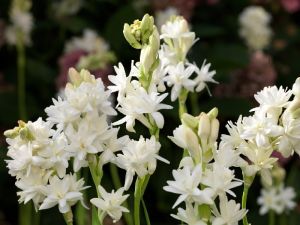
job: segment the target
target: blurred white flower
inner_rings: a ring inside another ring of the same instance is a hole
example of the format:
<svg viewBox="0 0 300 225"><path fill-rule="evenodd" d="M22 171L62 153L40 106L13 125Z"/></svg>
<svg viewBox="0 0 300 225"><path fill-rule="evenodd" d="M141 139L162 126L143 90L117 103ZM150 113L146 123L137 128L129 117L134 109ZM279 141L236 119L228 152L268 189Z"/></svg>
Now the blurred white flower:
<svg viewBox="0 0 300 225"><path fill-rule="evenodd" d="M163 10L156 11L155 16L155 20L156 26L158 27L159 31L163 25L173 16L175 16L179 15L179 11L175 8L173 7L169 7Z"/></svg>
<svg viewBox="0 0 300 225"><path fill-rule="evenodd" d="M259 212L262 216L271 210L275 211L277 214L281 214L285 211L283 210L288 210L293 209L296 205L294 199L296 196L296 194L293 188L291 187L284 188L283 185L281 185L277 187L271 187L267 189L263 189L261 190L261 194L257 201L259 205L261 205Z"/></svg>
<svg viewBox="0 0 300 225"><path fill-rule="evenodd" d="M269 24L271 20L271 15L261 7L259 6L248 6L248 7L244 9L239 18L240 26L241 26L240 31L240 36L244 38L249 48L255 50L262 50L269 45L272 34L272 31L269 25Z"/></svg>

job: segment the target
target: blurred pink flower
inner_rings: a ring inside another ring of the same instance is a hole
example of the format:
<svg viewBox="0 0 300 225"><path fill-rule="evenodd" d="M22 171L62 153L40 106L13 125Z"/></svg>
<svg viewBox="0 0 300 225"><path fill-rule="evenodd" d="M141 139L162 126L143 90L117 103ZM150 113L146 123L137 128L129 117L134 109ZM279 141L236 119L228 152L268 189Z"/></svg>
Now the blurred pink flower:
<svg viewBox="0 0 300 225"><path fill-rule="evenodd" d="M299 10L300 10L300 0L281 0L281 3L284 9L290 13L293 13Z"/></svg>
<svg viewBox="0 0 300 225"><path fill-rule="evenodd" d="M273 151L272 156L276 158L278 158L278 162L283 168L291 159L291 157L286 158L282 156L283 155L279 152L275 151Z"/></svg>
<svg viewBox="0 0 300 225"><path fill-rule="evenodd" d="M77 50L64 54L59 60L59 65L60 71L59 75L56 80L56 84L57 90L59 90L65 86L68 81L68 71L70 67L75 67L79 61L82 56L85 56L89 54L85 51L81 50ZM113 73L112 65L108 64L106 67L94 71L90 71L96 78L100 78L101 77L105 85L108 85L109 83L108 79L108 75Z"/></svg>
<svg viewBox="0 0 300 225"><path fill-rule="evenodd" d="M213 5L217 4L219 1L220 0L153 0L151 1L154 8L154 11L162 10L168 7L172 7L176 8L183 17L188 20L192 17L194 10L198 4L202 4Z"/></svg>
<svg viewBox="0 0 300 225"><path fill-rule="evenodd" d="M266 86L274 85L277 75L271 57L262 52L258 51L252 54L250 60L249 65L244 69L236 71L232 74L231 78L231 82L228 84L223 84L217 85L214 91L214 95L221 97L230 97L237 96L245 98L253 99L253 95L260 90Z"/></svg>

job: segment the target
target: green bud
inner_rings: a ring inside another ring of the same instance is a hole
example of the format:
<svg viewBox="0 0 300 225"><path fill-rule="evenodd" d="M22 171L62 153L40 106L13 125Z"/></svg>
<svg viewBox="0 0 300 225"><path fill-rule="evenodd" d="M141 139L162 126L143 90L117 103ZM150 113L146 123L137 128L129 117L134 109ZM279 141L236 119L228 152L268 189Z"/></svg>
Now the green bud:
<svg viewBox="0 0 300 225"><path fill-rule="evenodd" d="M4 136L8 138L12 138L10 139L16 138L19 134L19 129L20 128L16 127L13 129L7 130L4 132Z"/></svg>
<svg viewBox="0 0 300 225"><path fill-rule="evenodd" d="M210 110L207 114L209 116L210 120L211 120L217 117L218 115L218 108L214 107L214 108Z"/></svg>
<svg viewBox="0 0 300 225"><path fill-rule="evenodd" d="M127 41L133 48L137 49L141 49L142 47L141 43L138 42L136 38L134 34L133 34L131 30L131 26L129 24L125 23L124 25L123 32L124 36Z"/></svg>
<svg viewBox="0 0 300 225"><path fill-rule="evenodd" d="M154 21L153 17L148 14L145 14L143 18L140 25L141 39L142 43L147 43L149 38L152 34L153 33Z"/></svg>
<svg viewBox="0 0 300 225"><path fill-rule="evenodd" d="M79 85L83 82L85 82L94 83L96 79L95 78L88 70L82 69L81 68L80 73L75 69L74 68L70 68L68 73L69 77L70 83L67 84L74 86L75 87L81 86Z"/></svg>
<svg viewBox="0 0 300 225"><path fill-rule="evenodd" d="M195 160L196 163L200 162L201 158L201 149L199 144L197 135L192 131L192 129L186 126L184 126L184 130L185 140L190 140L185 144L187 144L187 148L191 157Z"/></svg>
<svg viewBox="0 0 300 225"><path fill-rule="evenodd" d="M182 123L191 128L192 129L197 129L198 127L199 122L198 118L195 117L187 113L184 113L182 116Z"/></svg>

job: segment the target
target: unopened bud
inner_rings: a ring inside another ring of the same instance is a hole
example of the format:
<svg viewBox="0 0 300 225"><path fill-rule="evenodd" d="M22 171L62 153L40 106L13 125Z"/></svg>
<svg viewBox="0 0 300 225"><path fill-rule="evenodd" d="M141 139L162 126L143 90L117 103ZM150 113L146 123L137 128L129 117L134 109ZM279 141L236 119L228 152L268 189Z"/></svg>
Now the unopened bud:
<svg viewBox="0 0 300 225"><path fill-rule="evenodd" d="M218 108L214 107L214 108L210 110L207 114L209 116L210 120L211 120L217 117L218 115Z"/></svg>
<svg viewBox="0 0 300 225"><path fill-rule="evenodd" d="M218 137L219 133L219 127L220 125L218 119L213 119L211 122L211 131L209 139L209 143L213 144L214 143L215 143Z"/></svg>
<svg viewBox="0 0 300 225"><path fill-rule="evenodd" d="M152 34L153 33L154 21L153 17L148 14L145 14L143 18L140 25L141 39L142 43L147 43L149 38Z"/></svg>
<svg viewBox="0 0 300 225"><path fill-rule="evenodd" d="M202 142L203 140L206 144L210 135L211 129L210 121L209 116L205 113L201 113L199 120L198 130L198 134L201 139Z"/></svg>
<svg viewBox="0 0 300 225"><path fill-rule="evenodd" d="M124 25L123 32L124 36L127 41L133 48L137 49L141 49L142 47L141 43L138 41L137 40L135 36L132 32L131 27L129 24L125 23Z"/></svg>
<svg viewBox="0 0 300 225"><path fill-rule="evenodd" d="M294 94L296 98L300 99L300 77L298 77L293 85L292 89L292 93Z"/></svg>
<svg viewBox="0 0 300 225"><path fill-rule="evenodd" d="M182 123L191 128L192 129L197 129L198 127L199 122L198 118L195 117L187 113L184 113L182 116Z"/></svg>
<svg viewBox="0 0 300 225"><path fill-rule="evenodd" d="M196 162L200 162L201 156L201 151L197 136L189 127L185 126L184 125L184 130L185 140L189 140L185 143L187 144L187 148L192 158L194 158Z"/></svg>

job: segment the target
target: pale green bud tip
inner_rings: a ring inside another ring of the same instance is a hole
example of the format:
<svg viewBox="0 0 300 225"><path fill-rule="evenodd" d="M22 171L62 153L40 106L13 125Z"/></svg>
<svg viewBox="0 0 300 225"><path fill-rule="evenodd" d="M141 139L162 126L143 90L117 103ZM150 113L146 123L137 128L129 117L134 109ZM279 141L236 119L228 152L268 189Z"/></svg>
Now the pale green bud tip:
<svg viewBox="0 0 300 225"><path fill-rule="evenodd" d="M7 130L4 132L4 136L8 138L13 138L17 137L18 133L16 130L17 129L9 129L11 130Z"/></svg>
<svg viewBox="0 0 300 225"><path fill-rule="evenodd" d="M293 85L292 90L293 94L298 98L300 98L300 77L298 77Z"/></svg>
<svg viewBox="0 0 300 225"><path fill-rule="evenodd" d="M217 117L218 115L218 108L215 107L209 111L208 114L208 115L211 120Z"/></svg>
<svg viewBox="0 0 300 225"><path fill-rule="evenodd" d="M127 41L133 48L137 49L141 49L142 47L142 45L137 40L135 36L132 32L131 27L129 24L125 23L124 25L123 32L124 36Z"/></svg>
<svg viewBox="0 0 300 225"><path fill-rule="evenodd" d="M218 120L217 119L213 119L211 122L211 131L209 141L211 144L215 143L218 137L219 131L219 127L220 125Z"/></svg>
<svg viewBox="0 0 300 225"><path fill-rule="evenodd" d="M151 36L155 27L153 17L147 14L143 17L142 21L138 20L136 20L130 25L126 23L124 24L123 33L125 38L131 46L137 49L141 49L143 45L148 44L150 36Z"/></svg>
<svg viewBox="0 0 300 225"><path fill-rule="evenodd" d="M211 130L210 120L208 114L204 113L201 113L199 117L198 134L200 138L207 139L209 137Z"/></svg>
<svg viewBox="0 0 300 225"><path fill-rule="evenodd" d="M72 85L76 87L80 85L82 82L86 82L93 83L95 82L95 78L88 70L82 69L81 69L80 73L75 69L74 68L70 68L68 74L69 75L69 79Z"/></svg>
<svg viewBox="0 0 300 225"><path fill-rule="evenodd" d="M197 129L199 121L198 118L195 117L187 113L184 113L182 116L182 123L189 127L193 129Z"/></svg>

